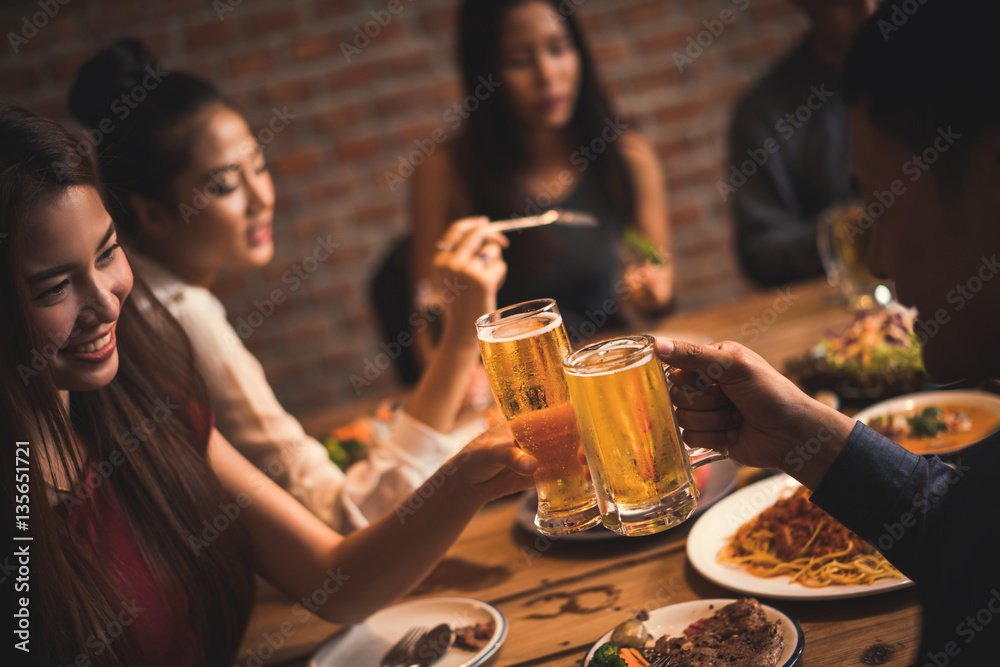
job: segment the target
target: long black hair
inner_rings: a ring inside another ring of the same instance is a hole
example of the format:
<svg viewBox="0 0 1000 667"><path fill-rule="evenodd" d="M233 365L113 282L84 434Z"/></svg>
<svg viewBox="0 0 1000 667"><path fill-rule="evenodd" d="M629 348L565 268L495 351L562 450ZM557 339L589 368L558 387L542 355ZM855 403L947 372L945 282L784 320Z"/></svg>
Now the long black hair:
<svg viewBox="0 0 1000 667"><path fill-rule="evenodd" d="M109 210L118 227L128 234L136 231L136 218L128 199L133 193L169 206L177 205L170 188L175 176L187 166L196 135L186 124L213 102L235 108L214 84L184 72L166 71L142 43L132 38L123 38L103 50L82 66L70 93L69 104L73 116L84 125L98 132L97 153L101 181L110 193Z"/></svg>
<svg viewBox="0 0 1000 667"><path fill-rule="evenodd" d="M516 176L524 167L528 152L516 130L517 125L504 99L502 86L498 95L489 95L470 115L457 143L457 152L461 176L466 179L477 214L506 215L523 207L523 194L517 191ZM500 28L504 14L512 8L529 0L464 0L460 9L459 42L461 73L466 95L472 95L481 82L500 71ZM581 78L578 99L568 127L574 140L586 145L601 135L607 121L616 117L608 98L601 89L590 52L573 12L567 12L554 0L544 0L564 20L580 58ZM591 164L610 194L617 209L626 221L632 221L635 209L635 196L632 178L618 143L612 140Z"/></svg>
<svg viewBox="0 0 1000 667"><path fill-rule="evenodd" d="M67 410L46 360L59 353L35 324L29 290L23 275L23 258L33 211L78 186L102 192L91 162L79 156L78 140L57 124L19 108L0 104L0 315L6 323L0 329L0 433L9 456L16 441L31 440L27 482L17 481L19 499L26 484L30 501L31 559L31 665L76 664L81 654L93 665L121 667L148 663L139 629L148 620L140 616L130 628L117 620L132 584L115 566L114 544L109 543L109 508L117 508L162 599L182 622L189 621L197 637L193 649L206 665L225 664L235 655L253 602L253 576L245 527L235 522L205 549L191 541L230 499L207 464L205 448L208 393L195 368L190 344L179 325L140 283L122 304L116 327L119 355L119 370L110 384L93 391L71 392ZM44 476L46 470L62 470L85 486L55 507L49 503ZM0 487L5 502L14 504L13 471L6 464ZM82 529L71 529L66 512L82 512ZM93 482L98 465L113 467L101 482ZM136 298L142 299L155 328L139 310ZM183 406L163 415L163 404ZM144 427L158 414L153 430ZM141 426L142 438L132 436Z"/></svg>

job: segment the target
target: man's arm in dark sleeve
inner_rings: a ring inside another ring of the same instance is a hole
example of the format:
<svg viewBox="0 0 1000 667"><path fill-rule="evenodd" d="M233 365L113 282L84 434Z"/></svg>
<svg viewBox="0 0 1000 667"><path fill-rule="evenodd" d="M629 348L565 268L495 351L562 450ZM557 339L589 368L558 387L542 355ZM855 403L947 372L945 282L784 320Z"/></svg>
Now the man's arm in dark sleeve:
<svg viewBox="0 0 1000 667"><path fill-rule="evenodd" d="M963 473L948 466L935 457L923 457L910 452L864 425L858 422L844 447L813 494L811 500L875 547L898 569L915 581L920 581L926 560L942 546L933 543L942 523L949 521L946 510L948 493Z"/></svg>
<svg viewBox="0 0 1000 667"><path fill-rule="evenodd" d="M728 169L726 177L729 188L720 188L720 192L727 192L732 202L732 213L735 225L737 254L744 272L757 283L767 286L783 284L822 273L822 264L816 244L816 220L804 218L795 190L791 163L791 145L782 139L773 126L759 113L740 105L735 116L729 139L729 154L732 168Z"/></svg>

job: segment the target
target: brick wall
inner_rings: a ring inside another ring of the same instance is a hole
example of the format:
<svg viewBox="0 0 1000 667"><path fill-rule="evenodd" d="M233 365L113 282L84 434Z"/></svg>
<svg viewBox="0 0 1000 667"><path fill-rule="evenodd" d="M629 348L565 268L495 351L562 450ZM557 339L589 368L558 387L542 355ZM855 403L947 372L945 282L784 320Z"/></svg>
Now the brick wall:
<svg viewBox="0 0 1000 667"><path fill-rule="evenodd" d="M248 347L260 358L280 399L293 412L301 413L357 398L348 378L378 353L377 325L366 297L367 278L392 240L407 230L406 185L390 188L384 175L443 123L443 112L461 99L454 59L455 0L400 0L398 14L386 12L390 0L171 0L36 0L5 3L0 19L4 41L0 63L0 97L21 103L71 126L65 100L77 68L99 48L124 35L140 36L161 59L166 70L188 69L219 84L245 113L267 149L278 192L275 262L261 272L225 276L216 287L235 324L245 323ZM563 0L566 8L576 7L599 65L599 73L618 105L654 143L666 173L682 308L693 308L727 299L746 290L733 259L728 213L714 185L728 168L723 141L732 103L769 63L799 40L805 23L786 0ZM313 253L327 237L338 245L327 261L315 261ZM385 372L365 392L388 389L396 380ZM687 50L693 61L679 68L673 55ZM276 293L283 298L272 314L269 302ZM363 47L345 56L341 43ZM380 26L372 12L392 19Z"/></svg>

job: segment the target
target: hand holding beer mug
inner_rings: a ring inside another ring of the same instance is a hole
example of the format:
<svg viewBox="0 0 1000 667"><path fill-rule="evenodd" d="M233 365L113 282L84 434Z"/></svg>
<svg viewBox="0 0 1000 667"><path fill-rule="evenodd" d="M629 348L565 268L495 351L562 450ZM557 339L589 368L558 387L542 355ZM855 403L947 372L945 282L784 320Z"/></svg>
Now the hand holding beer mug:
<svg viewBox="0 0 1000 667"><path fill-rule="evenodd" d="M686 520L698 506L699 490L693 479L692 468L724 458L725 454L709 450L688 450L682 443L669 395L665 369L655 354L653 336L639 335L612 339L592 344L566 357L563 366L604 524L608 529L627 536L645 535L665 530Z"/></svg>
<svg viewBox="0 0 1000 667"><path fill-rule="evenodd" d="M817 244L829 284L840 286L851 307L857 309L869 309L877 304L886 305L892 300L891 288L868 271L866 261L873 220L859 203L849 203L830 207L821 214L817 224Z"/></svg>
<svg viewBox="0 0 1000 667"><path fill-rule="evenodd" d="M554 300L544 299L506 307L482 316L476 323L484 365L493 393L518 446L538 460L538 467L534 475L538 497L538 506L535 525L542 534L559 535L587 529L600 522L592 485L587 479L578 457L580 437L560 364L570 350L567 334Z"/></svg>

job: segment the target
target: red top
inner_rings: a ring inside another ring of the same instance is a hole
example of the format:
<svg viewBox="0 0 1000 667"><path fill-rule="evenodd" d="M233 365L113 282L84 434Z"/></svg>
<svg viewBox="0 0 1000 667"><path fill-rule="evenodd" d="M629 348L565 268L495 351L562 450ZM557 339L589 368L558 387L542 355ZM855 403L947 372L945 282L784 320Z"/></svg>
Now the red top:
<svg viewBox="0 0 1000 667"><path fill-rule="evenodd" d="M87 503L76 504L67 515L67 524L70 530L82 536L88 534L101 551L99 555L119 576L119 585L124 597L115 614L121 628L113 624L105 630L110 643L123 632L133 632L145 654L144 665L151 667L200 667L203 663L196 635L187 612L188 602L183 587L177 586L169 593L180 601L176 612L155 582L140 553L108 479L96 470L97 465L93 462L88 469L86 488L93 489L92 496L96 510L102 518L107 532L105 540L98 541L95 527L86 509ZM191 410L195 423L199 425L198 439L205 451L213 423L212 413L197 406ZM97 654L104 649L98 638L95 642L88 641L86 649Z"/></svg>

